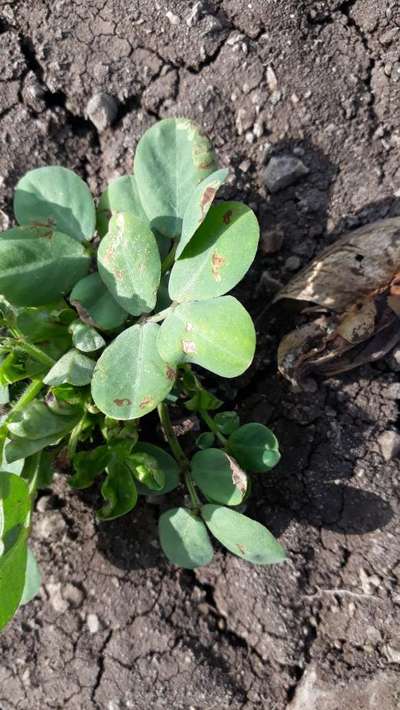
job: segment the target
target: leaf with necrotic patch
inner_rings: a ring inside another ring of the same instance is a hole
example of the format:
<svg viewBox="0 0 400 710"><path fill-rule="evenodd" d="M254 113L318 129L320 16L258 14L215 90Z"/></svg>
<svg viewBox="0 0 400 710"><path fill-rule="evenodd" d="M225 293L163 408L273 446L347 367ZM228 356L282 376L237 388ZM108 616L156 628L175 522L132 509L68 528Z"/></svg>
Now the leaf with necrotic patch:
<svg viewBox="0 0 400 710"><path fill-rule="evenodd" d="M98 273L92 273L87 276L76 283L70 295L70 302L76 309L81 320L86 324L106 330L115 329L122 325L128 316L126 311L116 302L100 277Z"/></svg>

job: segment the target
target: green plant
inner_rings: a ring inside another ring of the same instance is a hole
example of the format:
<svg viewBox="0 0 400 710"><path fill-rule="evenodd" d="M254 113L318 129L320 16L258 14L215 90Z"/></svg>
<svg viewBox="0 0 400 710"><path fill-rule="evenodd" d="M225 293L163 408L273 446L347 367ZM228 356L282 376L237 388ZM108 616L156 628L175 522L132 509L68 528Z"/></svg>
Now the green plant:
<svg viewBox="0 0 400 710"><path fill-rule="evenodd" d="M209 563L214 553L208 531L228 549L244 559L262 565L284 560L283 548L264 527L241 513L250 492L250 474L270 470L280 459L276 437L262 424L241 424L236 412L217 412L223 403L205 387L191 365L199 365L222 377L237 377L249 367L255 351L255 330L249 314L234 297L224 295L243 278L255 256L260 233L255 214L239 202L212 202L228 171L218 168L210 143L188 119L166 119L152 126L139 142L134 161L134 175L115 179L101 197L97 209L86 185L72 172L61 167L43 167L27 173L17 185L14 206L18 226L3 233L0 239L0 309L2 333L0 348L0 395L4 413L0 425L0 627L5 625L20 605L36 593L41 580L27 542L33 501L39 488L50 485L53 470L61 460L71 468L70 486L82 490L102 476L101 493L105 500L96 517L103 522L131 512L140 495L163 495L185 484L190 502L161 514L159 528L161 545L170 562L190 568ZM170 419L169 406L194 411L206 426L197 441L199 450L189 459L179 442ZM171 453L139 439L142 417L156 409ZM97 250L91 241L96 231L101 239Z"/></svg>

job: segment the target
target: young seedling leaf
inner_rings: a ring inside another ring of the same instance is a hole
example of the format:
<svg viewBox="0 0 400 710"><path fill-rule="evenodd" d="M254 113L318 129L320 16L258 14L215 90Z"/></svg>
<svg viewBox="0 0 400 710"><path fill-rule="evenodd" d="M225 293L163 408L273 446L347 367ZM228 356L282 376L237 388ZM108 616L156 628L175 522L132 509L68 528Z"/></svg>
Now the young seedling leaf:
<svg viewBox="0 0 400 710"><path fill-rule="evenodd" d="M285 550L269 531L264 526L242 514L222 506L211 504L205 504L201 510L201 514L208 528L217 540L232 553L254 564L265 565L283 562L286 558Z"/></svg>
<svg viewBox="0 0 400 710"><path fill-rule="evenodd" d="M105 471L111 456L108 446L104 445L88 451L82 451L75 454L72 461L75 473L69 480L70 487L77 489L84 489L90 487L98 476Z"/></svg>
<svg viewBox="0 0 400 710"><path fill-rule="evenodd" d="M27 547L27 559L24 588L20 602L20 606L21 606L31 601L39 593L41 584L41 573L35 557L30 547Z"/></svg>
<svg viewBox="0 0 400 710"><path fill-rule="evenodd" d="M89 189L82 179L71 170L58 166L50 166L35 169L28 172L17 184L14 201L14 211L17 221L22 225L44 225L49 230L55 229L81 242L89 240L93 237L95 229L95 205Z"/></svg>
<svg viewBox="0 0 400 710"><path fill-rule="evenodd" d="M157 460L148 453L135 451L129 456L128 463L130 468L137 481L153 491L157 491L158 492L164 488L166 480L164 471L159 465Z"/></svg>
<svg viewBox="0 0 400 710"><path fill-rule="evenodd" d="M240 419L238 414L234 411L225 411L217 413L214 417L214 421L218 428L221 433L225 435L230 435L239 428L240 424Z"/></svg>
<svg viewBox="0 0 400 710"><path fill-rule="evenodd" d="M161 273L161 262L156 239L148 226L134 215L127 212L119 212L110 219L109 230L100 243L97 259L100 276L110 292L119 305L132 315L138 315L150 312L155 306Z"/></svg>
<svg viewBox="0 0 400 710"><path fill-rule="evenodd" d="M0 472L0 629L4 627L12 617L19 605L23 593L25 580L27 552L27 546L26 542L28 531L27 524L31 503L27 483L21 478L11 473Z"/></svg>
<svg viewBox="0 0 400 710"><path fill-rule="evenodd" d="M189 363L197 364L218 375L229 378L242 374L251 364L255 350L255 329L249 314L237 300L229 295L205 301L182 304L175 308L162 324L158 340L158 347L161 357L172 364Z"/></svg>
<svg viewBox="0 0 400 710"><path fill-rule="evenodd" d="M214 448L209 448L195 454L192 459L191 464L192 477L202 492L207 498L219 503L235 506L240 504L243 500L245 496L247 488L247 476L233 459L220 449Z"/></svg>
<svg viewBox="0 0 400 710"><path fill-rule="evenodd" d="M156 460L165 477L165 485L159 490L150 489L138 481L135 483L139 494L146 495L164 495L172 491L179 485L180 473L178 465L173 457L161 448L152 444L140 442L135 446L134 453L146 453Z"/></svg>
<svg viewBox="0 0 400 710"><path fill-rule="evenodd" d="M228 174L228 169L221 169L212 173L203 180L197 187L193 193L183 215L182 233L177 246L176 253L176 258L180 257L183 251L197 230L204 220L219 188L225 180Z"/></svg>
<svg viewBox="0 0 400 710"><path fill-rule="evenodd" d="M61 385L65 383L77 386L84 386L91 382L93 371L95 366L95 362L75 349L72 349L61 357L50 370L44 379L44 383L51 386Z"/></svg>
<svg viewBox="0 0 400 710"><path fill-rule="evenodd" d="M102 521L109 520L122 516L129 512L135 507L137 500L137 492L134 480L131 472L127 464L117 456L113 456L107 467L107 476L101 488L101 493L106 502L101 509L97 511L97 518Z"/></svg>
<svg viewBox="0 0 400 710"><path fill-rule="evenodd" d="M169 282L169 293L172 300L179 302L207 299L225 294L241 280L248 270L255 257L259 238L259 228L257 220L251 209L239 202L224 202L212 206L203 222L178 260L174 263Z"/></svg>
<svg viewBox="0 0 400 710"><path fill-rule="evenodd" d="M88 272L90 260L82 245L67 235L49 228L37 226L23 226L4 231L0 237L0 292L12 303L18 306L38 306L50 303L60 298L66 293Z"/></svg>
<svg viewBox="0 0 400 710"><path fill-rule="evenodd" d="M171 563L187 569L192 569L209 563L213 556L213 549L205 526L202 520L189 510L179 507L167 511L160 516L159 523L159 534L160 542L163 552Z"/></svg>
<svg viewBox="0 0 400 710"><path fill-rule="evenodd" d="M92 378L92 396L98 408L107 415L116 419L133 419L141 417L154 409L166 396L174 385L176 371L162 359L158 353L156 343L160 326L154 323L146 323L141 325L135 325L125 330L104 351L98 361Z"/></svg>
<svg viewBox="0 0 400 710"><path fill-rule="evenodd" d="M147 217L141 204L135 178L132 174L131 176L117 177L109 184L107 188L102 194L96 211L97 217L97 230L102 238L108 232L109 222L113 214L120 212L130 212L143 222L148 223Z"/></svg>
<svg viewBox="0 0 400 710"><path fill-rule="evenodd" d="M100 349L105 346L105 340L93 327L81 322L82 321L76 320L70 326L70 330L72 334L72 341L75 348L82 352L93 352Z"/></svg>
<svg viewBox="0 0 400 710"><path fill-rule="evenodd" d="M174 238L181 234L183 217L187 206L199 183L217 169L215 156L209 140L201 134L200 129L190 120L183 118L169 118L158 122L145 133L138 144L134 161L134 171L141 202L152 227L165 236Z"/></svg>
<svg viewBox="0 0 400 710"><path fill-rule="evenodd" d="M61 416L53 413L45 403L41 401L35 400L30 403L20 412L14 416L14 420L8 424L8 430L14 436L35 440L50 436L57 434L67 433L73 429L81 416L81 412L77 411L72 414Z"/></svg>
<svg viewBox="0 0 400 710"><path fill-rule="evenodd" d="M64 434L60 433L34 440L17 437L12 438L5 446L5 456L8 463L12 463L21 459L25 459L42 450L49 446L56 445L63 438Z"/></svg>
<svg viewBox="0 0 400 710"><path fill-rule="evenodd" d="M5 472L12 473L15 475L20 476L22 472L24 465L24 459L16 460L11 463L8 462L5 455L5 449L6 445L10 442L10 439L6 438L2 450L2 460L0 466L0 472Z"/></svg>
<svg viewBox="0 0 400 710"><path fill-rule="evenodd" d="M128 317L127 313L114 299L103 282L98 273L92 273L82 279L76 284L71 293L70 298L71 305L75 307L81 320L87 324L105 330L111 330L120 327Z"/></svg>
<svg viewBox="0 0 400 710"><path fill-rule="evenodd" d="M259 473L267 471L274 467L280 461L280 455L278 442L272 431L263 425L258 423L250 423L242 426L231 434L228 440L228 452L237 459L241 466L254 473Z"/></svg>

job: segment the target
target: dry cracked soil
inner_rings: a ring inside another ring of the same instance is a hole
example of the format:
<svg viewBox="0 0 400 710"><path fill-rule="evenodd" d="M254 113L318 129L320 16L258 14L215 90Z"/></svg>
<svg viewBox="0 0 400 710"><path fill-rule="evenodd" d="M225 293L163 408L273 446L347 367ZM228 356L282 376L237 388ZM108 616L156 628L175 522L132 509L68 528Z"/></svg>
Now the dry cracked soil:
<svg viewBox="0 0 400 710"><path fill-rule="evenodd" d="M213 139L222 165L230 167L232 179L224 194L249 201L260 219L263 238L257 261L238 292L258 322L259 344L255 364L243 378L220 385L229 405L239 405L244 419L269 424L280 438L284 458L273 474L258 479L250 514L270 527L288 549L289 563L274 568L251 567L219 549L211 566L192 572L170 568L159 552L156 529L159 507L141 504L129 517L99 527L94 521L95 494L78 495L68 490L64 476L58 474L54 491L42 494L34 518L34 547L45 575L41 596L22 610L0 638L0 710L137 710L171 708L178 710L394 710L400 708L399 467L395 444L398 421L400 350L381 362L320 384L314 393L295 393L276 375L275 348L288 323L284 310L262 313L276 288L345 230L400 212L400 6L397 0L211 0L207 2L140 0L41 0L0 2L0 227L12 224L11 199L16 180L28 169L44 164L62 164L79 172L97 195L110 178L131 170L133 152L140 134L158 118L183 114L196 120ZM295 183L271 194L265 184L265 165L272 156L293 155L310 171ZM100 108L89 101L100 92ZM113 98L106 106L103 93Z"/></svg>

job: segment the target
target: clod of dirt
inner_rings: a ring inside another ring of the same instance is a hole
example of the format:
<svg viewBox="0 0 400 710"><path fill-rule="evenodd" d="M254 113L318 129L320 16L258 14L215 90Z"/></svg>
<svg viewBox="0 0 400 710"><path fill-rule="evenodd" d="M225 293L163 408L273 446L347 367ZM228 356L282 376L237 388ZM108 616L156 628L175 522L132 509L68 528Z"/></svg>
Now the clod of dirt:
<svg viewBox="0 0 400 710"><path fill-rule="evenodd" d="M269 161L263 175L265 183L269 191L274 194L296 182L300 178L308 175L309 170L300 159L293 156L273 156Z"/></svg>
<svg viewBox="0 0 400 710"><path fill-rule="evenodd" d="M289 299L299 302L302 314L309 319L298 328L284 337L278 349L278 367L281 373L296 386L305 387L311 374L318 374L326 377L352 369L362 364L375 361L386 355L400 340L399 320L400 316L400 218L396 217L371 224L345 235L315 258L309 266L293 278L291 282L278 294L277 301Z"/></svg>
<svg viewBox="0 0 400 710"><path fill-rule="evenodd" d="M380 435L378 439L378 443L381 450L383 456L386 461L390 461L400 454L400 434L393 430L387 430Z"/></svg>
<svg viewBox="0 0 400 710"><path fill-rule="evenodd" d="M116 100L108 94L104 93L96 93L89 101L86 108L86 114L99 132L103 131L113 123L116 118L118 111L118 106Z"/></svg>

